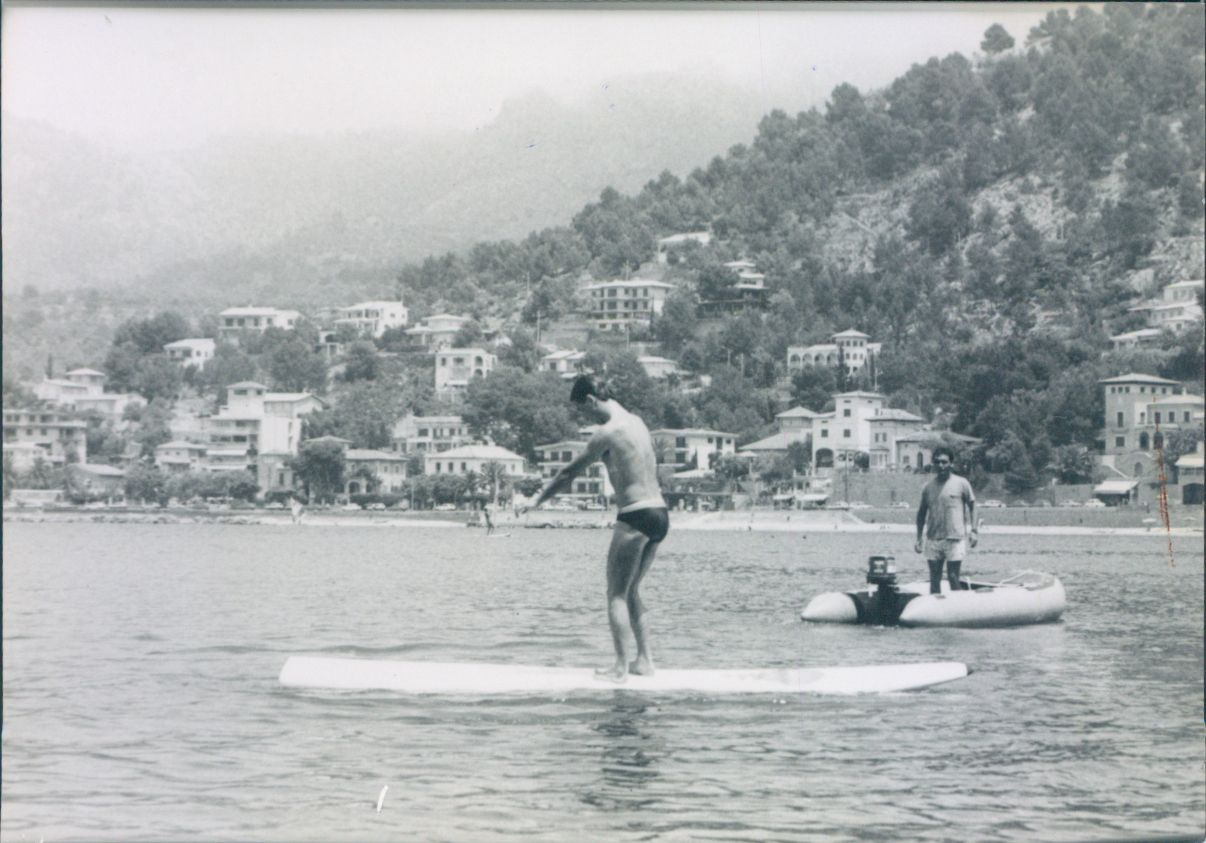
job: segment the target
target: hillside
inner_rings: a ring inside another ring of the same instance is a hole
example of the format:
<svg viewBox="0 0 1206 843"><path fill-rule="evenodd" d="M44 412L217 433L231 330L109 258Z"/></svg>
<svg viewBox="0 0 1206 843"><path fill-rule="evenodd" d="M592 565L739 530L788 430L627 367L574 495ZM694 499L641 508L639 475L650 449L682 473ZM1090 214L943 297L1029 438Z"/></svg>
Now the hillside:
<svg viewBox="0 0 1206 843"><path fill-rule="evenodd" d="M764 434L786 398L820 410L834 389L868 386L886 394L891 404L983 440L978 465L1013 472L1019 489L1036 481L1065 452L1094 446L1103 412L1099 378L1129 371L1149 372L1201 387L1204 367L1201 331L1165 337L1154 347L1113 352L1108 336L1145 324L1130 308L1169 282L1203 277L1203 170L1206 159L1206 94L1202 5L1137 6L1055 11L1023 38L986 38L983 55L938 57L913 67L881 91L838 85L822 110L764 115L751 138L682 176L649 166L635 179L639 190L615 179L589 203L520 239L478 238L471 246L407 263L401 250L375 265L369 250L347 252L363 220L344 213L297 230L271 247L205 258L123 291L126 308L173 306L200 316L198 285L211 300L313 306L396 289L416 317L443 310L504 319L520 350L508 355L507 370L488 379L498 399L528 390L532 328L579 310L581 281L638 272L653 259L658 237L709 228L713 245L675 255L664 279L677 285L660 320L631 339L654 341L686 371L712 375L712 386L687 395L644 380L632 363L592 343L598 364L610 355L634 404L654 425L714 427L748 440ZM546 212L530 186L565 182L584 167L557 143L579 125L567 116L555 121L556 137L530 131L531 114L548 114L556 105L534 97L509 107L490 131L495 158L461 161L458 170L477 174L432 195L433 215L500 208L497 225L524 229ZM873 381L818 368L790 376L785 367L787 345L815 342L853 326L884 345ZM42 367L50 333L33 329L20 313L60 308L104 312L77 294L49 302L30 296L5 301L5 346L21 348L20 363L5 360L5 374ZM733 281L720 264L740 256L755 261L771 292L767 309L702 320L699 296ZM661 104L626 116L635 134L602 163L618 167L658 116L689 123L693 106ZM66 315L51 322L64 358L77 349ZM493 419L484 404L473 409L482 429L526 427L516 419Z"/></svg>
<svg viewBox="0 0 1206 843"><path fill-rule="evenodd" d="M153 152L117 151L45 125L6 117L3 143L5 276L8 289L134 286L152 300L186 291L201 299L226 293L231 272L278 294L322 285L343 271L367 273L386 283L401 263L444 250L465 248L483 237L510 238L561 222L607 185L631 191L661 169L685 171L746 136L757 113L743 92L711 81L652 74L615 80L608 89L573 107L536 93L505 103L495 120L473 131L432 135L398 130L311 137L293 136L223 137L198 148Z"/></svg>

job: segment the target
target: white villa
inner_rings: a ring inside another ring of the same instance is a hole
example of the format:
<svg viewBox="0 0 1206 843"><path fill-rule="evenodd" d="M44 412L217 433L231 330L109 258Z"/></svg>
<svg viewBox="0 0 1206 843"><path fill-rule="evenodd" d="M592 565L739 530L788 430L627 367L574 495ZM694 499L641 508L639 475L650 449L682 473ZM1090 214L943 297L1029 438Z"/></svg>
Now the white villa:
<svg viewBox="0 0 1206 843"><path fill-rule="evenodd" d="M524 475L524 461L521 456L499 446L475 444L460 447L441 452L429 452L424 455L424 474L443 474L464 475L472 472L482 475L487 465L491 463L499 464L506 475L517 477Z"/></svg>
<svg viewBox="0 0 1206 843"><path fill-rule="evenodd" d="M833 412L816 415L812 420L812 455L811 462L814 470L834 467L841 463L852 463L856 455L861 452L870 453L872 445L871 420L883 407L885 397L877 393L862 391L852 391L834 395L835 408Z"/></svg>
<svg viewBox="0 0 1206 843"><path fill-rule="evenodd" d="M775 434L740 447L738 451L740 455L758 456L762 455L785 454L792 443L807 441L812 432L812 421L818 414L804 407L795 407L777 414L775 419L779 430Z"/></svg>
<svg viewBox="0 0 1206 843"><path fill-rule="evenodd" d="M1198 297L1206 287L1206 281L1199 279L1176 282L1164 287L1160 298L1142 303L1128 309L1133 312L1146 312L1150 328L1165 329L1177 334L1182 333L1193 326L1200 324L1203 319L1203 311L1198 302Z"/></svg>
<svg viewBox="0 0 1206 843"><path fill-rule="evenodd" d="M368 301L337 309L336 326L346 325L352 328L360 334L379 338L390 328L403 327L408 324L408 311L401 301Z"/></svg>
<svg viewBox="0 0 1206 843"><path fill-rule="evenodd" d="M433 352L451 345L463 326L470 321L470 317L447 314L438 314L422 320L419 325L406 331L407 335L416 343Z"/></svg>
<svg viewBox="0 0 1206 843"><path fill-rule="evenodd" d="M192 470L202 471L206 469L207 447L203 444L181 440L173 440L156 447L154 461L156 466L167 472L184 472Z"/></svg>
<svg viewBox="0 0 1206 843"><path fill-rule="evenodd" d="M837 366L839 361L843 360L848 374L854 374L861 370L873 357L877 357L881 350L882 344L869 342L869 336L861 332L851 329L833 335L831 343L802 346L790 346L787 351L787 367L789 372L795 372L807 366Z"/></svg>
<svg viewBox="0 0 1206 843"><path fill-rule="evenodd" d="M1114 350L1121 350L1153 345L1157 344L1164 333L1163 329L1155 328L1146 328L1122 333L1110 337Z"/></svg>
<svg viewBox="0 0 1206 843"><path fill-rule="evenodd" d="M344 493L349 495L367 493L374 491L380 493L398 493L406 487L406 458L397 454L373 449L359 449L349 448L345 450L346 476ZM371 485L364 476L366 473L372 476L376 485L376 489L370 489Z"/></svg>
<svg viewBox="0 0 1206 843"><path fill-rule="evenodd" d="M587 353L573 349L558 349L542 357L539 365L540 371L549 371L557 373L563 378L574 378L579 372L579 367Z"/></svg>
<svg viewBox="0 0 1206 843"><path fill-rule="evenodd" d="M584 289L590 297L586 317L595 327L605 330L620 330L635 323L647 324L662 312L667 294L674 286L661 281L646 279L631 279L605 282L587 285Z"/></svg>
<svg viewBox="0 0 1206 843"><path fill-rule="evenodd" d="M219 338L236 341L243 332L253 332L262 333L270 328L293 329L301 318L300 311L265 307L231 307L220 312Z"/></svg>
<svg viewBox="0 0 1206 843"><path fill-rule="evenodd" d="M436 393L446 395L463 391L472 378L486 378L496 365L497 359L494 354L481 348L461 348L459 349L443 349L435 353L435 367L434 384Z"/></svg>
<svg viewBox="0 0 1206 843"><path fill-rule="evenodd" d="M261 493L293 489L293 476L286 466L287 460L299 452L302 417L326 405L320 399L308 393L270 393L264 385L254 382L241 382L227 386L227 402L218 413L204 421L210 443L207 452L207 469L211 471L249 469L255 471Z"/></svg>
<svg viewBox="0 0 1206 843"><path fill-rule="evenodd" d="M1164 436L1169 432L1202 423L1206 413L1203 396L1183 393L1179 382L1146 374L1133 373L1100 380L1104 390L1105 410L1103 437L1104 451L1100 459L1102 465L1114 470L1124 477L1141 478L1152 473L1156 466L1156 451L1163 447Z"/></svg>
<svg viewBox="0 0 1206 843"><path fill-rule="evenodd" d="M88 368L76 368L67 372L62 379L47 378L35 386L33 391L40 400L73 408L80 412L95 412L116 421L120 420L126 408L131 405L145 405L146 401L142 396L132 393L108 393L104 391L106 376L103 372Z"/></svg>
<svg viewBox="0 0 1206 843"><path fill-rule="evenodd" d="M673 467L676 472L693 467L703 472L710 472L715 457L736 454L735 434L707 429L659 429L652 431L655 449L663 452L662 463Z"/></svg>
<svg viewBox="0 0 1206 843"><path fill-rule="evenodd" d="M35 454L26 447L12 448L8 446L34 446L42 451L41 457L52 464L61 466L69 462L86 463L86 422L61 412L43 409L5 409L3 411L3 439L6 453L11 453L15 459L19 456L31 465L39 455Z"/></svg>
<svg viewBox="0 0 1206 843"><path fill-rule="evenodd" d="M183 366L194 366L199 369L203 369L208 361L213 358L216 346L215 340L211 338L186 338L164 345L164 352L169 359Z"/></svg>
<svg viewBox="0 0 1206 843"><path fill-rule="evenodd" d="M460 415L418 416L412 413L396 421L393 427L391 439L394 452L404 455L440 452L473 443L473 438L470 434L467 426Z"/></svg>

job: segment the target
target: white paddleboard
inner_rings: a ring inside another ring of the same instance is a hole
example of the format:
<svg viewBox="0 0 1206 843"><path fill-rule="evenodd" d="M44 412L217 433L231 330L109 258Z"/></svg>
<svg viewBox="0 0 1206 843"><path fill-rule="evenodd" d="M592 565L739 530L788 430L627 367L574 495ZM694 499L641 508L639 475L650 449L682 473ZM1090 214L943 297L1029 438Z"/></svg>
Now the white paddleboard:
<svg viewBox="0 0 1206 843"><path fill-rule="evenodd" d="M656 692L691 692L709 694L777 693L853 694L913 690L963 678L970 672L964 663L952 662L844 667L761 669L660 669L652 676L631 675L619 684L595 677L593 669L494 664L393 661L303 656L289 656L278 678L284 686L347 690L387 690L410 694L528 694L626 690Z"/></svg>

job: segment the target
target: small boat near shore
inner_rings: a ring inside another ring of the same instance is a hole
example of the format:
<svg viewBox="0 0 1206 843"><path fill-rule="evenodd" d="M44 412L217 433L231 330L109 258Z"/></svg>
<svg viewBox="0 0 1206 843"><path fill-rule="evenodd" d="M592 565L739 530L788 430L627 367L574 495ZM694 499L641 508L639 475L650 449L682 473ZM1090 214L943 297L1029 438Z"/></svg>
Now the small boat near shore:
<svg viewBox="0 0 1206 843"><path fill-rule="evenodd" d="M931 594L928 581L897 584L893 557L872 556L869 561L866 587L855 591L824 593L813 598L801 612L801 619L812 622L853 623L887 626L941 627L1007 627L1056 622L1066 608L1066 595L1062 583L1053 575L1035 571L1025 571L999 582L986 582L962 579L958 590L952 591L945 580L940 594Z"/></svg>

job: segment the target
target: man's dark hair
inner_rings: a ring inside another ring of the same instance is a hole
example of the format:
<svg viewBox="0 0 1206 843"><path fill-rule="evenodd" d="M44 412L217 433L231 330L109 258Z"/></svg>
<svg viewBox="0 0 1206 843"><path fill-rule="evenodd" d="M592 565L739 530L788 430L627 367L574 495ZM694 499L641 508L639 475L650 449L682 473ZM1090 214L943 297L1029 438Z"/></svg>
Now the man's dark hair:
<svg viewBox="0 0 1206 843"><path fill-rule="evenodd" d="M592 374L580 374L575 379L572 386L570 398L571 402L578 403L584 402L588 396L593 396L599 400L608 400L610 396L609 390L604 382Z"/></svg>
<svg viewBox="0 0 1206 843"><path fill-rule="evenodd" d="M955 456L953 450L949 447L944 445L940 445L933 450L931 459L935 461L940 454L945 454L953 465L955 461Z"/></svg>

